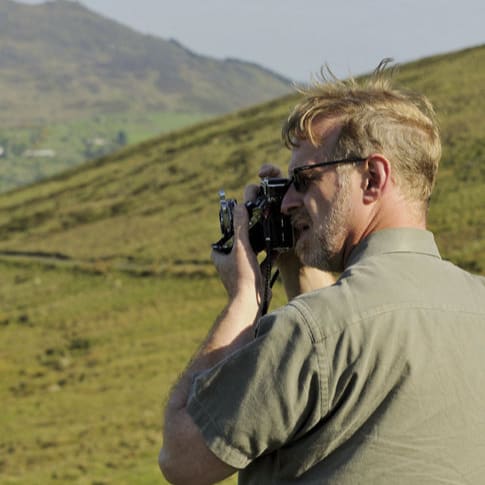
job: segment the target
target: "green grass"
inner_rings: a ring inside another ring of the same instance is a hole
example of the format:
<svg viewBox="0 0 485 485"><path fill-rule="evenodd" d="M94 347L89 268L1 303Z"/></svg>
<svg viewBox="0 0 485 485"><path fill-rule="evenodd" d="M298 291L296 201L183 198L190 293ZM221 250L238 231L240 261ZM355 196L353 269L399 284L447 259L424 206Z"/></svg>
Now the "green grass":
<svg viewBox="0 0 485 485"><path fill-rule="evenodd" d="M3 483L41 484L60 483L119 483L134 484L160 483L157 455L161 440L162 406L170 386L224 303L223 287L215 278L187 279L129 277L120 273L95 274L77 271L52 269L30 264L1 263L0 363L2 412L0 416L0 471ZM193 303L186 306L187 294Z"/></svg>
<svg viewBox="0 0 485 485"><path fill-rule="evenodd" d="M161 440L162 409L170 388L224 304L226 297L218 278L176 278L128 276L118 272L97 272L54 268L23 262L0 262L1 283L0 288L0 399L2 403L0 418L0 470L3 484L54 484L58 483L101 484L140 484L163 483L156 463ZM282 287L276 286L275 299L281 304L283 296ZM236 483L234 477L226 483Z"/></svg>

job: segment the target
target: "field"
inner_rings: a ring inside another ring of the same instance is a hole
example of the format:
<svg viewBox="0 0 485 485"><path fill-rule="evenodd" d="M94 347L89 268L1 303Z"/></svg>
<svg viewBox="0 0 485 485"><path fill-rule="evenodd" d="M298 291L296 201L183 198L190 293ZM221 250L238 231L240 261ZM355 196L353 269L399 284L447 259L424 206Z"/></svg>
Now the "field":
<svg viewBox="0 0 485 485"><path fill-rule="evenodd" d="M0 193L41 180L78 166L87 161L114 152L126 145L136 144L157 136L197 122L210 117L201 113L165 112L132 112L98 115L66 122L29 126L18 126L14 128L0 128L0 144L6 152L0 160ZM53 156L38 157L26 156L27 151L52 150Z"/></svg>
<svg viewBox="0 0 485 485"><path fill-rule="evenodd" d="M98 273L58 269L22 263L1 263L0 361L2 412L0 418L0 472L3 484L49 484L54 483L133 484L163 483L157 464L157 455L161 440L160 428L163 402L182 362L188 359L224 301L220 283L214 278L195 279L127 276L121 273ZM187 294L193 303L186 306Z"/></svg>
<svg viewBox="0 0 485 485"><path fill-rule="evenodd" d="M245 183L256 181L257 167L270 160L284 169L289 155L279 141L279 128L297 97L290 96L135 144L52 178L0 196L0 398L3 406L0 418L0 472L2 484L162 484L156 461L161 439L162 406L170 387L225 302L225 296L209 260L210 243L218 238L217 192L222 186L230 196L239 196ZM484 46L403 66L398 79L403 84L428 94L437 107L445 149L437 186L431 205L428 224L435 233L443 256L476 273L485 274L485 245L483 222L485 215L485 67ZM284 301L278 286L273 307Z"/></svg>

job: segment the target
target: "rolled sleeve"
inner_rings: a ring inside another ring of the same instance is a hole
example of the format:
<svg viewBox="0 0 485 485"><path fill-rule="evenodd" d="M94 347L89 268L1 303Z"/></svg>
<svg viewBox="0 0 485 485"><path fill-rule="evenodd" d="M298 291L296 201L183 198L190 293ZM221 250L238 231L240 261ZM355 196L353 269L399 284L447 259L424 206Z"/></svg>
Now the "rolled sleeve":
<svg viewBox="0 0 485 485"><path fill-rule="evenodd" d="M318 364L319 360L315 351L315 343L299 312L294 308L288 306L261 319L257 335L254 340L214 367L197 376L194 381L189 399L188 410L192 418L201 431L207 444L217 457L229 465L241 469L260 456L279 448L308 430L319 419L322 399Z"/></svg>

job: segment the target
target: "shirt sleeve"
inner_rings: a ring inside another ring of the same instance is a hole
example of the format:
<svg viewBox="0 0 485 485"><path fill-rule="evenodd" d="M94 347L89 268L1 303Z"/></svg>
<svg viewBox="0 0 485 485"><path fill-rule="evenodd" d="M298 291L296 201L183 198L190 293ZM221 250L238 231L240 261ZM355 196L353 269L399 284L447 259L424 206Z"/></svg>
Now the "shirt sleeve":
<svg viewBox="0 0 485 485"><path fill-rule="evenodd" d="M323 406L320 346L315 341L298 308L288 306L261 319L255 339L251 342L212 368L197 376L194 381L188 403L189 414L200 429L207 444L217 457L229 465L241 469L258 457L281 447L305 433L320 420Z"/></svg>

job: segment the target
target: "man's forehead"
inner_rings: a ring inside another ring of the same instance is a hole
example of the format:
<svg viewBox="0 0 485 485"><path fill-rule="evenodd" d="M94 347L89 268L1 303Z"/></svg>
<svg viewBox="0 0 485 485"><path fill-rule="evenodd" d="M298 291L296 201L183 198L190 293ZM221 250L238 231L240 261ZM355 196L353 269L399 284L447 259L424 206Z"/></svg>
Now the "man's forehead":
<svg viewBox="0 0 485 485"><path fill-rule="evenodd" d="M311 128L317 142L324 152L329 152L333 151L339 135L342 129L342 120L338 118L316 118L312 123Z"/></svg>
<svg viewBox="0 0 485 485"><path fill-rule="evenodd" d="M288 171L290 176L295 168L301 166L310 164L317 163L323 160L324 155L322 151L324 147L320 146L316 146L312 144L309 140L302 140L297 147L292 150L291 158L288 167Z"/></svg>
<svg viewBox="0 0 485 485"><path fill-rule="evenodd" d="M340 120L333 118L316 119L312 124L312 129L315 140L318 144L314 144L307 138L301 139L296 147L292 151L292 155L289 164L289 172L298 166L327 160L331 157L343 125Z"/></svg>

